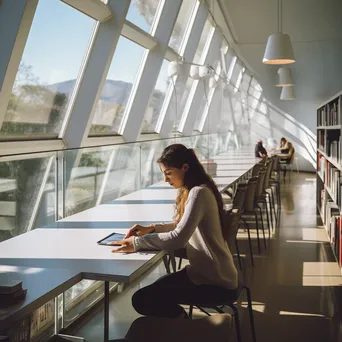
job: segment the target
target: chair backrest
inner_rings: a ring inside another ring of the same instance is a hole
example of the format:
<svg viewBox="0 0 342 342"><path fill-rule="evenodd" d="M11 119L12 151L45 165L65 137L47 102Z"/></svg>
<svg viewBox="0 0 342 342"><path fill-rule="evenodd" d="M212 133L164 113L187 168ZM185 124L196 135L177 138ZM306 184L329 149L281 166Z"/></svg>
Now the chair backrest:
<svg viewBox="0 0 342 342"><path fill-rule="evenodd" d="M223 236L228 245L229 248L232 253L235 247L235 242L238 231L241 212L237 209L231 209L229 210L224 212L223 226L222 229Z"/></svg>
<svg viewBox="0 0 342 342"><path fill-rule="evenodd" d="M258 163L254 165L252 169L252 177L256 177L258 174L262 166L262 164L260 163Z"/></svg>
<svg viewBox="0 0 342 342"><path fill-rule="evenodd" d="M247 190L248 184L246 184L240 183L237 187L237 189L235 195L233 199L233 208L236 209L242 210L243 208L244 201Z"/></svg>
<svg viewBox="0 0 342 342"><path fill-rule="evenodd" d="M295 157L295 149L292 147L290 162L288 163L293 164Z"/></svg>
<svg viewBox="0 0 342 342"><path fill-rule="evenodd" d="M257 199L262 195L263 191L264 184L266 173L266 168L262 168L259 173L258 180L255 193L255 200L259 200Z"/></svg>
<svg viewBox="0 0 342 342"><path fill-rule="evenodd" d="M269 183L271 176L273 165L274 159L272 158L271 157L267 163L266 168L265 182L264 180L263 191L265 191L268 187L269 189Z"/></svg>
<svg viewBox="0 0 342 342"><path fill-rule="evenodd" d="M254 177L250 178L247 185L248 185L244 200L243 209L245 211L253 211L254 209L254 200L256 189L257 184L258 180L258 177Z"/></svg>
<svg viewBox="0 0 342 342"><path fill-rule="evenodd" d="M273 167L273 171L278 172L279 172L280 168L279 161L279 156L277 155L274 156Z"/></svg>

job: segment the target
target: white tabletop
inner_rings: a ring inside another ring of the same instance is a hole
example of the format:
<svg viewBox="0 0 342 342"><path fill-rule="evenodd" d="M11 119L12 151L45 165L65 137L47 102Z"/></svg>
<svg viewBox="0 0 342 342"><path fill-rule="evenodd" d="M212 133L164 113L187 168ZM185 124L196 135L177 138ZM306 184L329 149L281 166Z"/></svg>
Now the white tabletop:
<svg viewBox="0 0 342 342"><path fill-rule="evenodd" d="M140 190L119 198L118 200L120 201L125 200L139 200L143 201L150 200L174 200L176 199L178 190L174 188L170 187L170 189L144 189Z"/></svg>
<svg viewBox="0 0 342 342"><path fill-rule="evenodd" d="M24 267L4 265L0 265L0 284L2 281L7 282L13 280L19 280L24 281L22 285L23 289L28 289L25 300L15 305L5 309L0 309L0 330L7 328L13 323L23 318L35 310L36 308L41 306L75 284L82 280L81 274L75 274L72 270L64 269L51 269L32 267Z"/></svg>
<svg viewBox="0 0 342 342"><path fill-rule="evenodd" d="M157 252L149 252L125 254L123 253L111 253L115 246L106 246L98 245L97 241L101 240L113 232L125 233L128 229L60 229L46 228L44 229L36 229L30 232L5 241L1 243L0 256L0 265L8 265L43 268L50 269L66 269L75 274L82 274L82 278L87 278L95 280L103 280L128 283L136 278L135 274L148 266L150 261L162 258L163 253Z"/></svg>
<svg viewBox="0 0 342 342"><path fill-rule="evenodd" d="M104 204L99 206L98 206L76 214L70 216L60 221L108 221L106 222L115 221L113 222L122 221L161 221L159 222L171 221L173 216L173 204L158 204L158 208L156 211L156 204Z"/></svg>

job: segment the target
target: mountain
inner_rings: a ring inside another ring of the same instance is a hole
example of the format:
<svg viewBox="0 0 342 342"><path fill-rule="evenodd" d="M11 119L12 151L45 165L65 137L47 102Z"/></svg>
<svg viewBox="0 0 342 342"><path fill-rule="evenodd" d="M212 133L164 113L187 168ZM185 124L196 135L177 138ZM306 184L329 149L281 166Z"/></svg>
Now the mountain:
<svg viewBox="0 0 342 342"><path fill-rule="evenodd" d="M126 104L132 88L132 84L126 82L114 80L106 80L101 94L100 99L106 102L109 102L117 104ZM62 93L68 95L70 95L74 88L76 79L55 83L45 87L51 91Z"/></svg>

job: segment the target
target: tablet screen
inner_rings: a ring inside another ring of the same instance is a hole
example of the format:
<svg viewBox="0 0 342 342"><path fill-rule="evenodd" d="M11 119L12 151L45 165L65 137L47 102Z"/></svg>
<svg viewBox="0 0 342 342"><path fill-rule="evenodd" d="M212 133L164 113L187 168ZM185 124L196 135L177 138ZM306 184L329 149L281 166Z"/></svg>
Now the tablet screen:
<svg viewBox="0 0 342 342"><path fill-rule="evenodd" d="M107 245L112 242L116 241L120 241L124 239L125 238L125 234L115 233L113 233L103 239L97 242L99 244L103 245Z"/></svg>

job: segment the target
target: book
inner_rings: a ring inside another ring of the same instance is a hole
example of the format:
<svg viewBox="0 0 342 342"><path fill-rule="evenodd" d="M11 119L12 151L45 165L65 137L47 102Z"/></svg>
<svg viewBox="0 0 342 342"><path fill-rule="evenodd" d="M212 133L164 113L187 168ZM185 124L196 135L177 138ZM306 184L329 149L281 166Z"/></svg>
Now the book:
<svg viewBox="0 0 342 342"><path fill-rule="evenodd" d="M22 289L22 281L18 280L11 280L13 281L1 282L0 283L0 294L6 294L15 292L20 289Z"/></svg>
<svg viewBox="0 0 342 342"><path fill-rule="evenodd" d="M25 288L25 290L20 288L16 291L11 293L4 294L0 294L0 308L4 308L17 304L21 301L25 299L26 297L27 290Z"/></svg>

